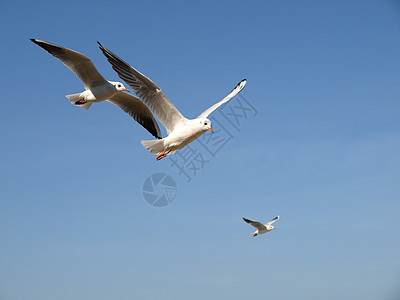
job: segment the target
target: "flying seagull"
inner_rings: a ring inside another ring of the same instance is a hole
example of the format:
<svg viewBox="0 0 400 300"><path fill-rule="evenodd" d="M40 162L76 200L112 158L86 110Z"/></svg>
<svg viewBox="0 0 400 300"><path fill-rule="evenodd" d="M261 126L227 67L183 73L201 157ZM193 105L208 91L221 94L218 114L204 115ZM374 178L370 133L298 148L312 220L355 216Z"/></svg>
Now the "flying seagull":
<svg viewBox="0 0 400 300"><path fill-rule="evenodd" d="M250 224L258 230L253 233L250 234L254 236L254 237L258 235L258 234L262 234L270 231L276 229L272 224L278 220L281 217L277 216L269 222L265 224L263 224L259 222L247 219L243 217L243 220L248 223Z"/></svg>
<svg viewBox="0 0 400 300"><path fill-rule="evenodd" d="M162 91L159 87L148 78L136 70L108 49L98 42L103 53L111 64L114 70L118 73L119 77L129 84L136 94L150 109L167 130L168 136L160 140L141 141L142 145L152 153L158 155L157 161L168 155L173 154L179 149L184 147L198 138L208 130L214 132L211 126L211 122L207 117L215 110L238 94L243 89L246 84L246 79L242 80L226 97L203 112L195 119L190 120L184 117Z"/></svg>
<svg viewBox="0 0 400 300"><path fill-rule="evenodd" d="M85 87L85 91L81 93L66 95L72 104L88 109L94 102L100 102L106 100L116 105L126 112L154 136L161 139L161 132L157 123L148 107L138 98L125 92L130 90L125 88L123 84L119 82L107 81L99 72L91 60L83 54L77 52L60 46L36 39L30 40L60 60L65 65L74 72L77 77L82 81Z"/></svg>

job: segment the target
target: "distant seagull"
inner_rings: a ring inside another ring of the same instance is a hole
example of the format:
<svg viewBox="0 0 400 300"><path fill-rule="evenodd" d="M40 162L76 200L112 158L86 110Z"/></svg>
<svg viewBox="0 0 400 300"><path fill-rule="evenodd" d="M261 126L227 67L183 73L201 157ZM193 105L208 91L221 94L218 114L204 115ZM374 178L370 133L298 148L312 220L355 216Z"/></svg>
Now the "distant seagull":
<svg viewBox="0 0 400 300"><path fill-rule="evenodd" d="M95 102L100 102L106 100L118 106L132 117L153 135L157 138L162 138L161 133L157 123L148 107L138 98L123 91L130 91L125 88L123 84L118 82L107 81L98 71L91 60L84 55L72 50L60 46L36 39L30 40L44 49L57 58L76 74L84 84L86 90L82 93L72 94L66 96L72 104L83 107L87 109Z"/></svg>
<svg viewBox="0 0 400 300"><path fill-rule="evenodd" d="M214 132L211 126L211 121L207 118L212 112L238 94L243 89L246 84L246 79L242 80L224 99L212 106L201 114L195 119L190 120L184 117L155 83L132 67L98 42L103 53L112 65L114 70L118 73L119 77L129 84L138 97L139 96L166 128L168 136L160 140L148 141L141 141L142 145L152 153L158 155L157 160L161 159L169 154L173 154L179 149L184 147L198 138L208 130Z"/></svg>
<svg viewBox="0 0 400 300"><path fill-rule="evenodd" d="M270 231L276 229L275 227L270 224L272 224L278 220L281 217L277 216L269 222L265 224L265 225L259 222L243 218L244 221L250 224L258 230L253 233L250 234L254 236L254 237L258 235L258 234L262 234Z"/></svg>

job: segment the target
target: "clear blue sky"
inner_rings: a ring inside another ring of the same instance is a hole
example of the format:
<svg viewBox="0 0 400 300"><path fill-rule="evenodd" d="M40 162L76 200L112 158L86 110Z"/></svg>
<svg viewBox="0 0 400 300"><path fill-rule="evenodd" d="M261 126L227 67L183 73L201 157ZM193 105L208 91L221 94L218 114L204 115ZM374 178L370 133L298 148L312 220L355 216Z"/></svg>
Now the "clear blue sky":
<svg viewBox="0 0 400 300"><path fill-rule="evenodd" d="M173 299L335 299L393 300L400 296L400 102L400 2L363 0L355 1L203 1L195 3L171 1L4 1L0 1L2 104L1 108L0 239L0 300ZM158 162L139 142L152 136L110 103L95 104L88 111L71 105L64 95L83 91L83 86L76 76L56 59L31 42L30 38L43 39L78 51L90 57L103 75L110 80L119 79L97 47L96 41L100 41L158 84L185 116L192 118L222 98L243 78L249 79L243 95L259 113L241 122L239 132L218 112L212 114L228 128L232 138L189 183L172 167L169 158ZM144 180L155 172L168 172L176 181L179 193L168 207L155 208L144 202L141 192ZM265 222L280 214L276 231L253 238L249 234L254 230L240 218L245 217Z"/></svg>

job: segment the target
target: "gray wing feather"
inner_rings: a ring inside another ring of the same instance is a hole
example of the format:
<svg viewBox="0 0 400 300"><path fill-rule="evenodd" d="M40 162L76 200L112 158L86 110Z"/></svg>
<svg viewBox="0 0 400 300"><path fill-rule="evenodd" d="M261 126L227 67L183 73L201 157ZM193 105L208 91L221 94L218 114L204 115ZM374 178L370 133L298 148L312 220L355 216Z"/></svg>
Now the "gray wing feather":
<svg viewBox="0 0 400 300"><path fill-rule="evenodd" d="M243 220L259 230L266 229L266 228L262 223L248 219L247 219L243 217Z"/></svg>
<svg viewBox="0 0 400 300"><path fill-rule="evenodd" d="M223 99L209 108L197 117L198 118L207 118L209 115L223 104L227 102L238 94L245 86L247 81L245 80L247 79L243 79L240 83L238 83L236 87Z"/></svg>
<svg viewBox="0 0 400 300"><path fill-rule="evenodd" d="M134 96L124 92L119 92L110 99L107 100L107 101L116 105L119 107L133 118L156 138L161 139L162 137L160 129L154 117L148 107L138 98Z"/></svg>
<svg viewBox="0 0 400 300"><path fill-rule="evenodd" d="M276 217L269 222L265 224L267 226L272 224L278 220L279 220L280 217L278 216Z"/></svg>
<svg viewBox="0 0 400 300"><path fill-rule="evenodd" d="M84 55L72 50L53 44L43 41L35 39L30 40L44 49L58 59L65 65L74 72L79 79L84 83L86 89L94 86L103 84L108 81L101 75L93 63L89 58Z"/></svg>
<svg viewBox="0 0 400 300"><path fill-rule="evenodd" d="M176 108L159 87L148 78L132 67L112 52L106 48L98 41L101 50L111 64L114 70L118 73L119 77L123 80L132 88L135 93L150 109L165 127L167 129L168 135L175 128L177 124L181 123L185 118Z"/></svg>

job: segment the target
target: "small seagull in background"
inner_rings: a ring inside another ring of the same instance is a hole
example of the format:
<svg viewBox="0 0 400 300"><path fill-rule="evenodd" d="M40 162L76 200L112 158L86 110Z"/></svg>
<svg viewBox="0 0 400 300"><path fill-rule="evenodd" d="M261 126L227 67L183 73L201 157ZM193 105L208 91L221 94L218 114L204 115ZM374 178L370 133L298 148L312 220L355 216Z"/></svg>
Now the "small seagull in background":
<svg viewBox="0 0 400 300"><path fill-rule="evenodd" d="M138 98L125 92L129 90L120 82L107 81L99 72L91 60L83 54L77 52L60 46L36 39L31 39L31 41L38 45L58 59L72 71L83 83L85 87L85 91L81 93L66 95L72 104L88 109L94 102L108 101L118 106L132 117L155 137L161 139L161 133L157 123L148 107Z"/></svg>
<svg viewBox="0 0 400 300"><path fill-rule="evenodd" d="M254 227L258 230L253 233L250 234L254 236L254 237L258 235L258 234L262 234L270 231L276 229L272 224L278 220L281 217L277 216L269 222L265 224L263 224L259 222L247 219L243 217L243 220L248 223L252 225Z"/></svg>
<svg viewBox="0 0 400 300"><path fill-rule="evenodd" d="M202 113L195 119L188 119L183 116L157 85L148 78L136 70L108 49L98 42L103 53L111 64L114 70L118 73L119 77L129 84L135 93L150 109L167 130L168 136L160 140L150 141L141 141L142 145L152 153L158 155L157 161L168 155L173 154L179 149L184 147L198 138L208 130L214 133L211 126L211 122L207 117L219 107L237 95L246 86L246 79L242 80L226 97L209 108Z"/></svg>

